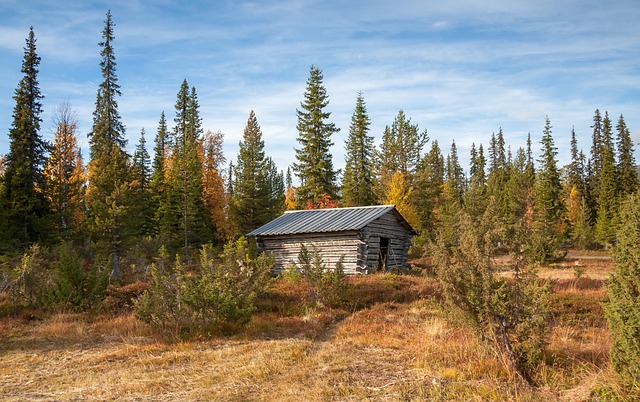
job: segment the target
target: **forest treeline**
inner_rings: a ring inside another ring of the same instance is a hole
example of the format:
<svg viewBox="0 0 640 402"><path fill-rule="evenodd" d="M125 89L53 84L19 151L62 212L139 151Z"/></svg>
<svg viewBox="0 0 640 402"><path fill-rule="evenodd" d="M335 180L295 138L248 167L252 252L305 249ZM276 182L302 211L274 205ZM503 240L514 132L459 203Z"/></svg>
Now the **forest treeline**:
<svg viewBox="0 0 640 402"><path fill-rule="evenodd" d="M592 145L586 154L578 147L575 132L571 132L571 162L559 167L550 121L547 117L538 148L529 136L525 145L516 147L506 144L502 130L492 134L487 145L472 143L468 170L460 165L455 140L446 151L400 109L393 122L384 129L380 147L375 147L364 97L358 93L345 146L345 172L335 170L330 149L334 144L330 137L340 129L330 122L329 99L320 69L312 65L297 117L298 144L295 148L296 162L284 172L265 153L265 145L256 114L250 111L237 157L228 164L222 150L223 134L203 130L196 88L183 81L177 94L173 121L161 111L151 158L144 128L132 156L126 152L125 128L117 104L121 93L116 72L113 21L108 12L100 44L102 82L98 87L91 131L89 160L85 164L78 146L77 115L69 103L60 104L54 112L55 138L50 144L40 135L43 96L38 83L39 62L33 28L28 33L22 67L23 77L16 88L9 152L2 160L0 187L1 218L0 250L6 254L20 254L33 244L51 245L66 241L91 249L91 253L110 257L113 277L121 276L120 261L141 244L189 256L189 250L207 243L222 244L271 220L287 209L393 204L421 234L419 243L440 240L454 244L456 212L464 209L476 220L490 207L505 229L503 243L507 244L517 222L529 220L533 229L531 243L534 258L543 263L568 246L583 248L607 247L615 242L615 232L620 223L618 206L623 198L639 188L630 132L621 114L615 123L607 112L594 111ZM300 186L292 187L292 174L297 176Z"/></svg>

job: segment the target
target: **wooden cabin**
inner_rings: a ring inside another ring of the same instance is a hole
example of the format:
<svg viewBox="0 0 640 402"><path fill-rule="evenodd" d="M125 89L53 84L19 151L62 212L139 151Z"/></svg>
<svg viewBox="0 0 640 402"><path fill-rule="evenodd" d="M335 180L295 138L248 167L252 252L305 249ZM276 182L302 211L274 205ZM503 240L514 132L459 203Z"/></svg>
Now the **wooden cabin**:
<svg viewBox="0 0 640 402"><path fill-rule="evenodd" d="M279 273L286 269L288 265L298 263L298 255L303 244L309 251L318 250L327 268L332 269L342 256L345 273L350 275L380 271L397 268L407 268L408 251L412 236L417 234L397 210L394 205L375 206L288 211L279 217L246 235L255 238L258 246L261 250L271 254L275 259L274 273Z"/></svg>

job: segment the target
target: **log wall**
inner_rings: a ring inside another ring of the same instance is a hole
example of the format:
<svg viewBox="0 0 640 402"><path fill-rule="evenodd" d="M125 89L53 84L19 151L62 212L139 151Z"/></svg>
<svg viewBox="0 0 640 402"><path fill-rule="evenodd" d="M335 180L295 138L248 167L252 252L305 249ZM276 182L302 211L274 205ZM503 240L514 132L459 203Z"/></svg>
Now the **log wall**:
<svg viewBox="0 0 640 402"><path fill-rule="evenodd" d="M301 234L263 237L258 239L259 248L270 253L275 259L274 273L281 273L290 264L298 263L298 257L302 244L312 253L316 249L320 254L325 264L328 269L333 269L340 258L344 257L343 261L345 274L353 275L358 273L358 266L363 266L363 260L359 251L364 245L360 239L357 232L335 232L331 233Z"/></svg>
<svg viewBox="0 0 640 402"><path fill-rule="evenodd" d="M366 246L365 265L368 272L374 272L378 270L380 247L380 239L385 238L389 239L386 269L403 268L407 268L408 250L412 236L410 232L400 224L393 213L389 212L366 226L361 232L361 237Z"/></svg>

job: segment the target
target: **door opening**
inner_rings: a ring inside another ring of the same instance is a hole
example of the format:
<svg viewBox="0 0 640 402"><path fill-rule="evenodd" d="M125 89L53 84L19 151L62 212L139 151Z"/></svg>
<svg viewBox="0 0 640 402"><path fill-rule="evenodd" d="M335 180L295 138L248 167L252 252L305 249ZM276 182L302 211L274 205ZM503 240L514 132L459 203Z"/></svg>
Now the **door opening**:
<svg viewBox="0 0 640 402"><path fill-rule="evenodd" d="M389 239L387 238L381 237L380 240L380 248L378 258L378 270L381 271L386 271L387 267L387 261L389 245Z"/></svg>

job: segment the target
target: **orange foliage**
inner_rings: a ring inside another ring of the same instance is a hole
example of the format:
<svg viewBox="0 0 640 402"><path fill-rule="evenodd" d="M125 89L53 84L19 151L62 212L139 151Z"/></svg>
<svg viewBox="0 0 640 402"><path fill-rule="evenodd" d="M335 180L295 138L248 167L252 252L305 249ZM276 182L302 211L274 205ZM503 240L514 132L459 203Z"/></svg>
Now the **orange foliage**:
<svg viewBox="0 0 640 402"><path fill-rule="evenodd" d="M316 209L338 208L340 206L339 201L330 199L332 198L327 194L323 194L319 201L315 203L310 200L306 201L305 209L309 210Z"/></svg>

